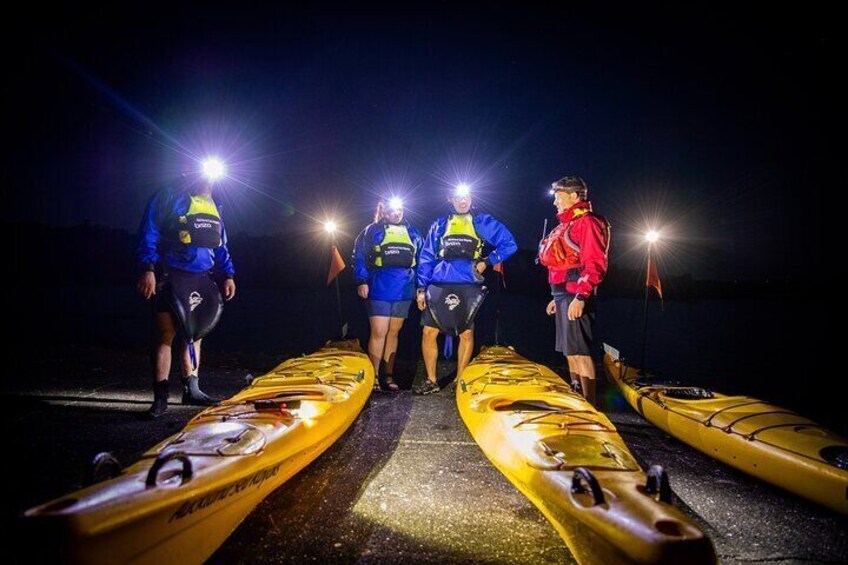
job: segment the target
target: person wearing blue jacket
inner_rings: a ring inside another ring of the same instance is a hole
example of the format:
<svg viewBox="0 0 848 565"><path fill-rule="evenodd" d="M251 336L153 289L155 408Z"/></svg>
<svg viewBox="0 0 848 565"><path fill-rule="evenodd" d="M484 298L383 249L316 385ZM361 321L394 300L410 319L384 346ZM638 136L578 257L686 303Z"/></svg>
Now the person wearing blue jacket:
<svg viewBox="0 0 848 565"><path fill-rule="evenodd" d="M394 382L393 375L399 333L408 315L415 290L415 268L422 241L419 231L409 225L404 218L402 201L394 197L389 202L379 201L373 223L369 224L355 239L352 259L359 297L366 300L370 329L368 351L381 388L392 391L398 391L398 385Z"/></svg>
<svg viewBox="0 0 848 565"><path fill-rule="evenodd" d="M176 323L172 309L163 289L170 273L191 274L201 277L216 276L224 279L221 288L225 301L235 297L234 268L227 245L227 236L218 205L212 197L213 184L205 181L198 190L170 189L159 190L149 201L140 225L137 253L141 273L137 286L138 292L147 300L152 300L155 319L155 332L152 355L154 384L154 402L146 414L150 419L160 417L167 409L171 360L171 345L176 333ZM192 362L187 348L182 359L183 404L212 405L218 403L199 389L198 374L201 339L194 342L196 364Z"/></svg>
<svg viewBox="0 0 848 565"><path fill-rule="evenodd" d="M436 372L438 326L427 308L426 299L427 287L431 285L454 284L466 284L483 285L482 273L488 268L506 260L517 251L517 245L512 234L504 225L489 214L480 211L473 207L473 199L467 187L460 185L449 199L452 209L450 213L437 219L432 225L425 239L419 258L417 277L417 304L422 313L422 352L428 379L415 392L419 394L430 394L439 390ZM461 375L470 361L474 345L473 325L461 333L458 351L457 378ZM482 258L483 243L494 247L488 255Z"/></svg>

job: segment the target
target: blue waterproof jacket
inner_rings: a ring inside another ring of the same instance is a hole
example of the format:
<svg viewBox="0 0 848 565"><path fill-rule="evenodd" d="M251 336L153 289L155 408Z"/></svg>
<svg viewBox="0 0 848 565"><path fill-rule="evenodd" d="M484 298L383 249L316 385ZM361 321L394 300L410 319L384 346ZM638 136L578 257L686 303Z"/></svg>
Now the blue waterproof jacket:
<svg viewBox="0 0 848 565"><path fill-rule="evenodd" d="M164 189L159 191L152 197L147 206L139 228L137 255L141 270L153 270L158 263L167 268L193 272L213 271L232 279L235 273L233 264L227 245L227 234L222 222L222 245L216 248L199 247L194 245L186 245L179 241L176 227L179 217L186 215L191 201L190 192L184 190ZM220 204L216 203L220 214Z"/></svg>
<svg viewBox="0 0 848 565"><path fill-rule="evenodd" d="M449 214L437 219L432 225L426 237L420 254L417 275L417 289L425 289L429 284L452 283L469 283L482 284L483 277L475 272L475 261L468 259L447 260L439 257L440 242L446 231ZM504 261L517 252L517 245L512 234L504 225L489 214L481 212L476 212L472 209L472 222L477 235L494 248L484 260L489 267Z"/></svg>
<svg viewBox="0 0 848 565"><path fill-rule="evenodd" d="M391 267L376 267L373 263L372 251L374 247L382 242L384 235L384 222L371 223L358 235L354 243L352 259L354 274L358 284L369 284L369 299L388 301L410 300L414 297L415 287L415 268ZM417 256L422 246L422 238L420 232L404 220L400 223L407 227L410 239L415 247Z"/></svg>

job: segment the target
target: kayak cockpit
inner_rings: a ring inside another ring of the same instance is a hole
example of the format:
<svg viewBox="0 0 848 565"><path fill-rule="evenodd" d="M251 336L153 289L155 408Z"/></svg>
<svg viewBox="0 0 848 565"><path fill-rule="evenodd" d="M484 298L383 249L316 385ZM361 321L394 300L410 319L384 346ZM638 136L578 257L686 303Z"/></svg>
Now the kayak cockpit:
<svg viewBox="0 0 848 565"><path fill-rule="evenodd" d="M570 470L580 467L596 470L615 471L639 471L640 467L631 454L625 449L599 438L585 435L564 434L560 435L549 436L533 443L528 458L528 464L532 467L542 470Z"/></svg>
<svg viewBox="0 0 848 565"><path fill-rule="evenodd" d="M200 427L189 428L161 443L145 453L142 457L156 457L168 450L177 450L189 456L239 456L252 455L261 451L266 446L266 436L260 429L247 423L239 422L218 422L207 423Z"/></svg>

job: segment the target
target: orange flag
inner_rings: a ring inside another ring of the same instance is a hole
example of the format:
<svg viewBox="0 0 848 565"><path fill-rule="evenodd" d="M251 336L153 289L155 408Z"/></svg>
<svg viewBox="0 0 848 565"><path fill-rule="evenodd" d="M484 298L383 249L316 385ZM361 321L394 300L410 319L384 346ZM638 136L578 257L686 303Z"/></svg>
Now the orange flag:
<svg viewBox="0 0 848 565"><path fill-rule="evenodd" d="M646 287L654 287L662 301L662 287L656 263L649 255L646 285Z"/></svg>
<svg viewBox="0 0 848 565"><path fill-rule="evenodd" d="M493 271L496 272L500 273L503 286L506 287L505 278L503 267L503 263L501 262L502 263L498 263L493 266Z"/></svg>
<svg viewBox="0 0 848 565"><path fill-rule="evenodd" d="M330 263L327 281L327 286L337 277L339 273L345 269L346 265L336 246L333 244L331 254Z"/></svg>

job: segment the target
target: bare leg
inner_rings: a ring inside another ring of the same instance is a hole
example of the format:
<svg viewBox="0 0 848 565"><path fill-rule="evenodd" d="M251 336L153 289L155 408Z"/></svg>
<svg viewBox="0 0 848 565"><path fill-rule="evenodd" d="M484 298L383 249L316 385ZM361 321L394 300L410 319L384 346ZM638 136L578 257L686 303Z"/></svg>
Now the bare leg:
<svg viewBox="0 0 848 565"><path fill-rule="evenodd" d="M155 332L152 356L153 373L155 382L159 382L167 380L170 372L172 356L171 353L172 342L176 332L171 314L167 312L158 312L155 316Z"/></svg>
<svg viewBox="0 0 848 565"><path fill-rule="evenodd" d="M385 375L393 375L396 354L398 347L399 333L404 323L405 319L392 317L390 319L388 331L385 342L385 347L383 353L383 359L385 367Z"/></svg>
<svg viewBox="0 0 848 565"><path fill-rule="evenodd" d="M369 316L370 330L370 335L368 349L369 357L375 370L375 375L379 376L380 362L384 355L384 350L386 347L386 339L389 328L389 322L390 318L385 316Z"/></svg>
<svg viewBox="0 0 848 565"><path fill-rule="evenodd" d="M582 387L580 379L579 366L577 359L577 356L566 356L567 361L569 369L570 379L570 383L573 389L578 390L582 390L581 386Z"/></svg>
<svg viewBox="0 0 848 565"><path fill-rule="evenodd" d="M154 397L153 403L144 416L149 419L154 419L163 415L167 410L169 391L169 376L172 358L171 347L176 332L171 314L167 312L157 312L155 316L155 325L153 345L151 356L154 383L153 387Z"/></svg>
<svg viewBox="0 0 848 565"><path fill-rule="evenodd" d="M593 405L595 402L595 382L596 375L593 361L590 355L575 355L573 356L568 356L569 368L570 368L572 381L578 378L582 385L584 398Z"/></svg>
<svg viewBox="0 0 848 565"><path fill-rule="evenodd" d="M437 341L439 330L436 328L424 326L422 336L422 353L424 360L427 375L427 379L434 383L437 382L436 366L438 354Z"/></svg>
<svg viewBox="0 0 848 565"><path fill-rule="evenodd" d="M469 329L460 334L460 341L458 351L457 374L457 378L460 378L465 369L470 362L474 346L474 329Z"/></svg>

